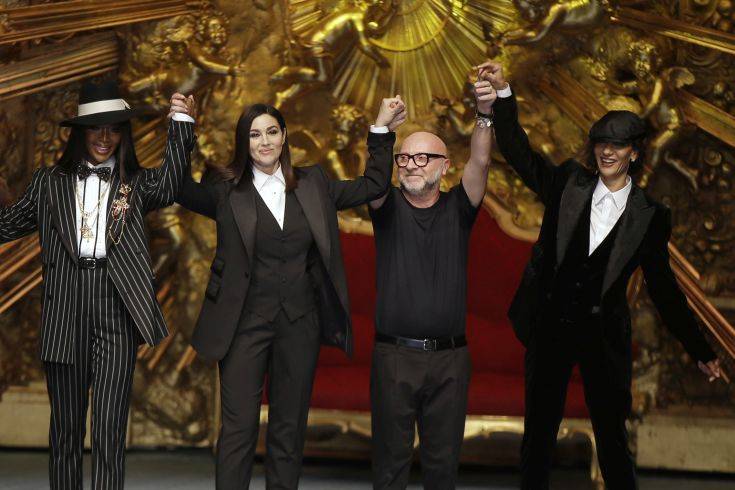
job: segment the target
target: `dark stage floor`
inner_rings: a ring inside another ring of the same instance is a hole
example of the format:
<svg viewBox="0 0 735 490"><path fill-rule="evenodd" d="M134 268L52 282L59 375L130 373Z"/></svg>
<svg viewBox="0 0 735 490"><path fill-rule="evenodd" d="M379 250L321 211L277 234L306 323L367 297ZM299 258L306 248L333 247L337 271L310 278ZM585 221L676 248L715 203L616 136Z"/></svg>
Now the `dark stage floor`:
<svg viewBox="0 0 735 490"><path fill-rule="evenodd" d="M178 451L132 451L128 453L126 489L133 490L199 490L214 489L212 454L208 450ZM367 463L350 463L330 461L311 460L306 463L300 489L309 490L353 490L370 488L370 472ZM2 450L0 454L0 490L39 490L48 488L47 475L48 458L45 452ZM735 476L729 477L702 475L642 472L640 480L640 490L722 490L735 488ZM517 488L518 474L510 470L499 470L477 467L463 467L460 471L460 489L511 490ZM552 488L556 490L582 490L593 489L587 478L587 472L581 468L577 470L561 469L556 471ZM262 465L258 464L251 490L260 490L265 488ZM413 490L420 489L420 477L417 470L412 479L413 483L409 488ZM88 454L85 461L85 469L89 469Z"/></svg>

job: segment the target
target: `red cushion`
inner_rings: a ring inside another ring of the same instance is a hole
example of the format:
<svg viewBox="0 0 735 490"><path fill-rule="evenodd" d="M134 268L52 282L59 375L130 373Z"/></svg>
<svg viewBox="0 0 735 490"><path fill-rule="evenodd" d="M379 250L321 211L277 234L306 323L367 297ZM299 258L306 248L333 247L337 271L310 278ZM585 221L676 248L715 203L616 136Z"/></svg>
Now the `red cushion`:
<svg viewBox="0 0 735 490"><path fill-rule="evenodd" d="M311 408L362 411L370 411L369 379L370 375L370 369L369 365L337 366L319 366L314 381L311 402Z"/></svg>
<svg viewBox="0 0 735 490"><path fill-rule="evenodd" d="M508 375L493 373L473 371L472 378L470 384L468 402L468 414L473 415L524 416L524 380L522 375ZM585 404L582 383L571 381L568 387L567 398L564 413L566 417L583 418L588 416Z"/></svg>
<svg viewBox="0 0 735 490"><path fill-rule="evenodd" d="M523 368L524 348L515 337L507 316L507 310L517 286L530 253L531 244L511 238L502 231L488 212L481 210L471 236L468 261L467 336L473 364L473 371L469 394L469 414L523 416L524 391ZM341 239L352 312L355 353L352 362L338 348L322 347L314 383L312 406L318 408L363 411L369 411L369 380L374 331L373 321L375 308L375 250L373 236L342 233ZM586 417L587 413L578 372L576 368L569 386L565 415L569 417Z"/></svg>
<svg viewBox="0 0 735 490"><path fill-rule="evenodd" d="M467 327L466 332L473 365L473 372L494 372L508 374L523 375L524 369L524 359L525 349L515 336L511 326L507 321L502 323L491 323L471 313L467 317Z"/></svg>
<svg viewBox="0 0 735 490"><path fill-rule="evenodd" d="M508 323L507 311L521 278L523 270L530 256L531 243L525 242L512 238L503 232L488 212L480 210L470 240L468 262L468 287L467 291L468 311L493 323Z"/></svg>
<svg viewBox="0 0 735 490"><path fill-rule="evenodd" d="M370 411L370 366L319 366L315 377L311 405L314 408L360 411ZM510 375L473 371L468 394L468 415L524 416L524 382L523 375ZM565 417L588 417L581 383L573 380L569 384L565 409Z"/></svg>
<svg viewBox="0 0 735 490"><path fill-rule="evenodd" d="M376 254L373 236L348 233L341 233L341 241L349 294L351 311L352 315L360 314L370 318L374 317L376 296L375 273L375 258Z"/></svg>

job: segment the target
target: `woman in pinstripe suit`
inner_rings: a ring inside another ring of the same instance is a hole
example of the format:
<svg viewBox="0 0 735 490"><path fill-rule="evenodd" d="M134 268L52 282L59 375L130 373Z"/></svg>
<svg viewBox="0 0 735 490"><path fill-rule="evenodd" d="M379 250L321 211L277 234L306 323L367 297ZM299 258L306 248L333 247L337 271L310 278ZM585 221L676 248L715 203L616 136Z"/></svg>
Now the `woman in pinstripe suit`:
<svg viewBox="0 0 735 490"><path fill-rule="evenodd" d="M34 174L30 185L18 202L0 210L0 244L39 231L44 280L41 344L41 358L44 364L51 407L50 437L50 485L53 490L82 490L82 455L89 391L92 395L92 489L123 489L125 439L131 387L138 345L143 341L153 345L168 334L160 308L156 301L144 222L146 212L171 204L180 188L183 175L189 174L189 153L194 144L193 123L174 121L170 123L163 165L154 169L142 169L137 163L129 120L138 114L119 97L116 84L104 81L100 84L87 83L81 89L78 116L61 123L72 128L66 149L55 166L39 168ZM189 106L194 101L177 94L172 99L172 105Z"/></svg>

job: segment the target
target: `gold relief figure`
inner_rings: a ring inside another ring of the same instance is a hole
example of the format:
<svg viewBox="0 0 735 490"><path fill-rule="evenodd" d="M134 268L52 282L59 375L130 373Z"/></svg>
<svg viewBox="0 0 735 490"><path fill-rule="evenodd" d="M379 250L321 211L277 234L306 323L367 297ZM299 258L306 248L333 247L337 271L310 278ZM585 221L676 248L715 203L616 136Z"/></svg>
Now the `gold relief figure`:
<svg viewBox="0 0 735 490"><path fill-rule="evenodd" d="M359 147L364 137L364 129L369 123L366 115L361 109L349 104L339 104L332 111L330 117L333 133L331 144L323 159L325 165L338 180L353 179L359 175L364 167L364 152Z"/></svg>
<svg viewBox="0 0 735 490"><path fill-rule="evenodd" d="M676 103L676 91L695 82L694 75L685 67L665 67L664 58L659 47L654 43L645 39L638 39L624 47L624 55L613 68L616 72L629 73L628 77L608 77L605 81L615 92L637 97L642 104L641 116L650 122L656 130L655 135L650 138L647 150L647 163L639 182L642 188L647 186L651 176L662 161L668 164L686 179L693 190L698 188L696 171L690 168L681 160L671 155L670 151L679 139L684 126L684 118Z"/></svg>
<svg viewBox="0 0 735 490"><path fill-rule="evenodd" d="M241 73L241 68L232 59L227 47L229 37L227 20L222 12L211 10L196 18L192 16L182 16L159 23L149 38L131 36L128 40L130 59L126 65L129 71L121 75L130 93L145 93L146 102L157 108L164 108L167 102L167 94L174 92L196 93L221 77L235 75Z"/></svg>
<svg viewBox="0 0 735 490"><path fill-rule="evenodd" d="M306 64L299 66L283 66L270 77L271 83L291 83L286 89L276 93L275 107L280 108L305 94L330 85L334 74L334 57L348 36L354 36L356 48L370 58L382 69L390 66L388 59L370 42L370 38L377 38L385 34L398 8L398 0L368 0L364 2L354 2L350 6L340 9L335 9L321 20L316 28L305 37L294 42L306 55ZM389 1L387 12L383 7Z"/></svg>
<svg viewBox="0 0 735 490"><path fill-rule="evenodd" d="M331 137L325 145L311 130L303 128L293 131L289 136L293 154L304 156L298 158L299 164L317 162L334 178L340 180L353 179L361 173L365 166L364 153L364 137L365 127L369 125L367 117L363 110L351 104L338 104L332 110L329 116L329 120L331 127ZM343 216L347 216L351 219L368 219L368 215L363 208L356 208L342 213Z"/></svg>
<svg viewBox="0 0 735 490"><path fill-rule="evenodd" d="M149 215L148 221L152 236L152 240L160 239L166 245L157 248L155 258L153 265L153 270L157 277L164 277L172 273L179 256L185 233L182 223L181 210L180 206L169 206Z"/></svg>
<svg viewBox="0 0 735 490"><path fill-rule="evenodd" d="M553 4L549 9L547 14L537 22L533 22L532 27L526 27L507 31L502 36L503 42L508 45L537 43L546 37L552 30L575 31L583 31L595 28L603 24L610 17L610 8L607 0L568 0ZM522 9L520 14L527 18L539 18L538 5L534 3L516 1L516 8L529 10L526 14Z"/></svg>
<svg viewBox="0 0 735 490"><path fill-rule="evenodd" d="M296 153L303 153L304 157L299 159L305 163L312 163L317 162L330 173L332 177L339 180L352 179L359 175L364 167L364 158L360 147L364 134L364 129L369 123L366 115L361 109L350 104L339 104L330 112L329 121L332 129L331 138L325 146L316 135L307 129L302 128L294 131L290 137Z"/></svg>
<svg viewBox="0 0 735 490"><path fill-rule="evenodd" d="M649 121L656 131L649 141L645 166L638 183L642 188L647 186L651 176L663 161L686 179L693 190L698 189L697 172L680 159L672 155L671 151L679 140L685 127L684 118L676 103L676 91L695 82L694 75L686 68L674 66L666 66L666 61L670 56L668 49L652 40L644 37L635 37L627 30L615 30L613 35L606 35L594 40L590 43L592 54L582 65L592 78L604 83L611 92L634 99L640 103L640 116Z"/></svg>
<svg viewBox="0 0 735 490"><path fill-rule="evenodd" d="M476 109L472 90L473 86L472 82L466 81L461 98L457 100L448 99L448 98L435 97L432 101L431 109L436 117L437 130L441 131L444 127L449 126L460 138L469 138L474 130L476 121L475 117Z"/></svg>
<svg viewBox="0 0 735 490"><path fill-rule="evenodd" d="M669 165L687 180L693 190L698 190L697 171L691 168L682 160L672 155L671 150L679 140L685 127L684 118L676 102L676 91L695 82L695 78L689 69L681 67L670 67L665 69L653 80L648 102L641 115L651 121L656 130L656 135L649 141L647 164L644 168L644 172L639 181L640 187L646 187L651 176L662 161Z"/></svg>

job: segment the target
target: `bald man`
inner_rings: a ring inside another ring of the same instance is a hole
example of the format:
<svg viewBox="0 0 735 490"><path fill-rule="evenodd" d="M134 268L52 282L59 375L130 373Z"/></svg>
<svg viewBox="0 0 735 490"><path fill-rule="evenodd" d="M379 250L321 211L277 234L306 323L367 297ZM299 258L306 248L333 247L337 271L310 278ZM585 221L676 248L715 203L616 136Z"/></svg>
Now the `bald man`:
<svg viewBox="0 0 735 490"><path fill-rule="evenodd" d="M413 133L405 139L395 158L401 188L392 187L384 197L370 203L377 253L376 341L372 360L371 397L373 445L373 480L375 489L403 489L407 487L417 423L420 442L420 458L425 489L448 490L455 488L460 449L463 440L470 362L465 340L466 270L469 235L485 192L490 156L492 129L492 105L497 95L482 73L478 73L475 94L478 109L476 125L471 138L471 154L460 183L447 192L440 192L440 181L451 165L445 143L436 135L425 132Z"/></svg>

